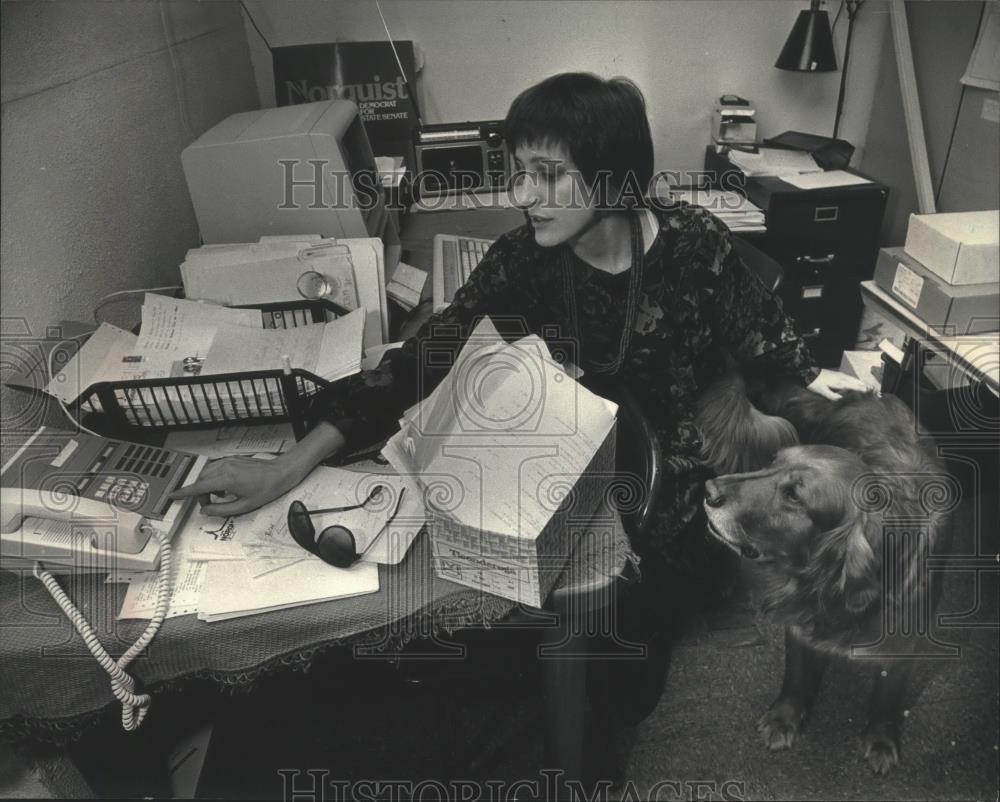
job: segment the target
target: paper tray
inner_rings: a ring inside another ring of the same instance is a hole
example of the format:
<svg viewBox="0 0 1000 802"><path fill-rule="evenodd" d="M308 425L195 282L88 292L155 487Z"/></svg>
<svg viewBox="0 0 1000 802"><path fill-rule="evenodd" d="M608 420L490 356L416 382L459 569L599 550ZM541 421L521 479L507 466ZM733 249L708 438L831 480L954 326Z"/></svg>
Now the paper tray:
<svg viewBox="0 0 1000 802"><path fill-rule="evenodd" d="M275 369L239 373L199 376L172 377L114 382L99 382L88 387L73 403L82 413L102 415L116 432L124 430L183 430L234 424L290 422L297 440L305 435L305 417L310 399L331 383L307 370L295 369L289 374ZM315 300L252 305L262 313L262 328L293 328L342 316L348 312L327 300Z"/></svg>
<svg viewBox="0 0 1000 802"><path fill-rule="evenodd" d="M84 413L104 415L115 430L128 429L180 430L234 424L290 422L297 440L305 434L305 417L309 400L331 383L307 371L295 368L289 374L276 370L177 378L168 378L96 383L90 387L73 403Z"/></svg>

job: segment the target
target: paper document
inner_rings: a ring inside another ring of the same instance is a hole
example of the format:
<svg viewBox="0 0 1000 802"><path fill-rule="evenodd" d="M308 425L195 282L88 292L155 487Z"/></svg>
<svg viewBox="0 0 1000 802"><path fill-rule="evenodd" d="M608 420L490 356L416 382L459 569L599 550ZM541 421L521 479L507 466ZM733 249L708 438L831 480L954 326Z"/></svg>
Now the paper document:
<svg viewBox="0 0 1000 802"><path fill-rule="evenodd" d="M210 375L285 369L284 356L289 358L291 368L305 370L332 381L359 371L362 351L362 330L365 315L362 310L355 310L347 315L324 324L287 329L249 329L225 325L219 326L202 366L201 375Z"/></svg>
<svg viewBox="0 0 1000 802"><path fill-rule="evenodd" d="M147 293L144 300L140 333L132 353L122 357L118 379L141 379L199 375L203 362L219 326L233 326L244 332L261 329L261 318L259 310L245 309L233 309Z"/></svg>
<svg viewBox="0 0 1000 802"><path fill-rule="evenodd" d="M362 557L362 561L392 563L399 562L423 525L424 519L423 496L413 479L388 473L370 473L320 466L292 490L260 509L233 519L240 532L239 547L252 565L246 570L256 576L277 571L304 560L320 560L296 544L287 529L287 512L292 502L299 499L310 511L369 502L359 509L317 514L311 519L316 532L336 523L354 531L360 549L376 540ZM384 492L368 501L376 487L382 487Z"/></svg>
<svg viewBox="0 0 1000 802"><path fill-rule="evenodd" d="M134 351L138 336L107 323L102 323L64 367L58 371L46 388L46 392L68 403L74 401L89 387L100 382L112 382L121 379L122 358Z"/></svg>
<svg viewBox="0 0 1000 802"><path fill-rule="evenodd" d="M615 423L617 405L595 395L574 381L551 357L543 340L533 335L511 344L505 343L488 318L481 321L458 356L450 373L428 398L405 413L400 432L390 439L382 453L398 473L415 475L425 486L430 502L443 495L450 499L444 511L466 526L527 538L537 536L558 506L548 502L582 474Z"/></svg>
<svg viewBox="0 0 1000 802"><path fill-rule="evenodd" d="M814 189L858 185L872 183L869 179L850 173L844 170L830 170L825 172L783 176L783 180L801 189Z"/></svg>
<svg viewBox="0 0 1000 802"><path fill-rule="evenodd" d="M210 537L196 525L192 527L191 518L207 521L195 507L191 511L190 517L177 531L171 542L171 592L168 604L167 617L192 614L198 611L199 598L203 590L207 567L204 562L200 562L196 552L197 546ZM134 573L120 572L109 577L109 581L128 582L129 586L118 619L150 619L155 611L159 571ZM222 519L214 519L217 523Z"/></svg>
<svg viewBox="0 0 1000 802"><path fill-rule="evenodd" d="M377 368L386 352L392 350L402 347L403 341L390 343L366 349L361 365L362 370L372 370Z"/></svg>
<svg viewBox="0 0 1000 802"><path fill-rule="evenodd" d="M171 589L166 616L167 618L198 613L199 600L207 572L207 563L188 560L183 554L179 554L175 552L172 556ZM155 611L158 594L159 572L146 572L141 574L119 576L118 580L127 579L129 584L122 607L118 615L118 620L137 619L151 619Z"/></svg>
<svg viewBox="0 0 1000 802"><path fill-rule="evenodd" d="M285 570L254 578L249 571L247 562L212 562L207 565L204 589L199 601L198 619L210 622L257 614L335 599L377 592L379 588L378 565L361 561L348 569L335 568L317 559L302 562Z"/></svg>
<svg viewBox="0 0 1000 802"><path fill-rule="evenodd" d="M420 303L420 299L428 274L424 271L400 261L397 266L392 278L387 287L387 295L401 305L404 309L411 310Z"/></svg>
<svg viewBox="0 0 1000 802"><path fill-rule="evenodd" d="M251 455L259 453L281 453L287 450L296 442L291 424L238 425L226 426L215 429L205 429L173 432L167 435L165 447L169 449L202 455L215 459L227 456L242 455Z"/></svg>
<svg viewBox="0 0 1000 802"><path fill-rule="evenodd" d="M762 210L746 198L736 192L711 189L688 188L669 190L669 196L673 199L704 207L733 230L765 230L765 216Z"/></svg>
<svg viewBox="0 0 1000 802"><path fill-rule="evenodd" d="M743 171L748 176L768 175L773 176L783 176L822 171L811 155L803 151L761 147L756 154L732 149L729 154L729 160Z"/></svg>

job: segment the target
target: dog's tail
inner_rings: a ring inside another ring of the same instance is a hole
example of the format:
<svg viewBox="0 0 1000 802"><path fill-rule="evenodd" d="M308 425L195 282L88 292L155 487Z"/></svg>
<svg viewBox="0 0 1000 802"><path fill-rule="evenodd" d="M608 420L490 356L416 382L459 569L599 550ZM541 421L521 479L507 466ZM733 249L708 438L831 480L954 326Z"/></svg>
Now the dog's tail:
<svg viewBox="0 0 1000 802"><path fill-rule="evenodd" d="M733 372L713 383L699 400L695 421L702 438L702 457L718 475L756 471L769 466L779 450L799 442L795 428L786 418L766 414L755 407L749 399L746 381L740 373Z"/></svg>

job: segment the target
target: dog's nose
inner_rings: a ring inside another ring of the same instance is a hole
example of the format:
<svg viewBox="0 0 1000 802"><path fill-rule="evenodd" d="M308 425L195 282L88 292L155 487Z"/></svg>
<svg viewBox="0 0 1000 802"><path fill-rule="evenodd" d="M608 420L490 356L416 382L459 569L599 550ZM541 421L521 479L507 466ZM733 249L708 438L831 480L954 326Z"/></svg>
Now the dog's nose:
<svg viewBox="0 0 1000 802"><path fill-rule="evenodd" d="M711 507L719 507L723 505L725 497L714 480L708 480L705 485L705 502Z"/></svg>

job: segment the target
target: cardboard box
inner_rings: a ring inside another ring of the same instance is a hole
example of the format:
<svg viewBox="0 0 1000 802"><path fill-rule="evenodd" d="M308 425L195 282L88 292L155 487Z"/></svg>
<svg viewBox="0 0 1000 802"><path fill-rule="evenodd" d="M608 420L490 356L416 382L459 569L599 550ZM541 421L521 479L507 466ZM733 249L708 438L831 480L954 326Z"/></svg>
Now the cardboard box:
<svg viewBox="0 0 1000 802"><path fill-rule="evenodd" d="M439 577L525 604L541 607L564 569L580 535L593 524L594 517L608 493L615 471L615 427L612 427L585 470L554 512L540 533L534 536L513 536L464 525L428 506L428 523L436 572Z"/></svg>
<svg viewBox="0 0 1000 802"><path fill-rule="evenodd" d="M876 284L930 325L937 329L950 328L954 334L970 334L1000 330L1000 285L996 282L981 284L949 285L933 274L922 264L900 247L880 249L874 276Z"/></svg>
<svg viewBox="0 0 1000 802"><path fill-rule="evenodd" d="M1000 210L922 215L911 214L904 248L907 254L950 285L980 284L1000 281Z"/></svg>
<svg viewBox="0 0 1000 802"><path fill-rule="evenodd" d="M843 351L840 371L863 381L871 390L881 390L883 373L882 350L877 350Z"/></svg>

